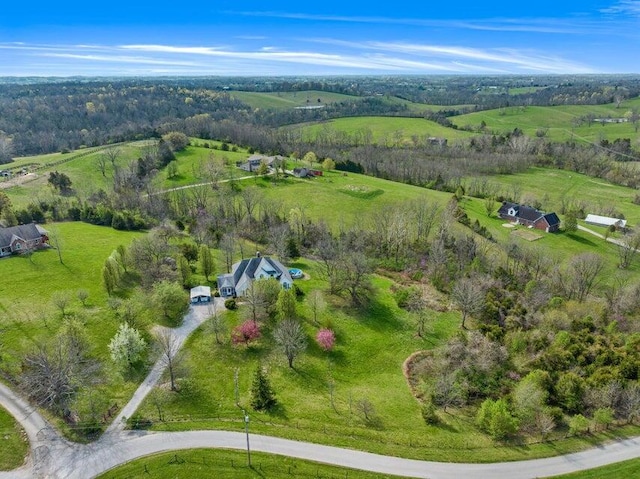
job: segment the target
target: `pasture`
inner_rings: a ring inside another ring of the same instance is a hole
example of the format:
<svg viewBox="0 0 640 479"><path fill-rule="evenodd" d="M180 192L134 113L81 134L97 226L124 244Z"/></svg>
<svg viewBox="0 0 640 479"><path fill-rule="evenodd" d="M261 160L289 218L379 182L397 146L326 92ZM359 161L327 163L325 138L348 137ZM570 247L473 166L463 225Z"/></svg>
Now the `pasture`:
<svg viewBox="0 0 640 479"><path fill-rule="evenodd" d="M414 137L421 139L430 137L445 138L450 141L473 137L473 133L445 127L435 122L421 118L389 117L363 116L365 117L353 117L341 118L320 123L312 123L295 126L300 128L304 137L311 141L323 135L330 135L335 132L352 137L360 137L360 142L368 136L373 142L389 145L395 145L411 143Z"/></svg>
<svg viewBox="0 0 640 479"><path fill-rule="evenodd" d="M602 139L631 138L633 143L640 137L636 130L636 126L629 122L621 123L577 123L578 119L587 115L592 115L596 118L621 118L632 108L640 107L640 99L633 99L621 103L619 108L612 104L602 105L567 105L546 107L538 106L516 106L477 112L451 117L450 120L459 127L470 127L478 132L482 121L486 124L484 131L488 133L504 134L512 131L516 128L520 129L527 135L533 137L540 131L544 131L546 137L554 141L563 141L574 140L592 143L598 142Z"/></svg>
<svg viewBox="0 0 640 479"><path fill-rule="evenodd" d="M253 108L257 108L266 109L270 108L277 109L285 109L301 107L325 105L332 103L344 101L359 101L362 97L323 91L307 90L309 91L269 92L259 92L229 91L228 94L232 97L249 105Z"/></svg>

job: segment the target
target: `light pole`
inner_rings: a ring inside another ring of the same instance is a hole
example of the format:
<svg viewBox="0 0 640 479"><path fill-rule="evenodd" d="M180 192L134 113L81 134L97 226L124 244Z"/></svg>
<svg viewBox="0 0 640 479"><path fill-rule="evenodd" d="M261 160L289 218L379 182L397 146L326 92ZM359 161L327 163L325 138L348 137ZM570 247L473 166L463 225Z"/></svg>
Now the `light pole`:
<svg viewBox="0 0 640 479"><path fill-rule="evenodd" d="M249 418L248 413L247 415L244 409L242 410L243 414L245 426L245 430L247 447L247 452L248 466L251 467L251 456L250 452L249 433Z"/></svg>

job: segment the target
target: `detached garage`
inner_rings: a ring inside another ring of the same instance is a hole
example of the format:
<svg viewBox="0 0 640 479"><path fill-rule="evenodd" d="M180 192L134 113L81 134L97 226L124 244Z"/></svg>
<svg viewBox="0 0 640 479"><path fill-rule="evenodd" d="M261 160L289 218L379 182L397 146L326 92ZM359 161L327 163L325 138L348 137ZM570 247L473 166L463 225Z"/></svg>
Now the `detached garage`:
<svg viewBox="0 0 640 479"><path fill-rule="evenodd" d="M190 289L190 300L192 304L203 303L209 303L211 300L211 288L208 286L198 286Z"/></svg>

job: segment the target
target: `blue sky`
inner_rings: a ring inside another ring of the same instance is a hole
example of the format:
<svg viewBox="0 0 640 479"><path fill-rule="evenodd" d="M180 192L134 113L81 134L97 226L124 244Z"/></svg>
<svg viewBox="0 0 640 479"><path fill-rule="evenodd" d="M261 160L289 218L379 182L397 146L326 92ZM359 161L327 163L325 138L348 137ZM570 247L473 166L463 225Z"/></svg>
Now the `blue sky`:
<svg viewBox="0 0 640 479"><path fill-rule="evenodd" d="M333 0L311 2L257 1L234 2L219 0L164 3L132 0L127 1L90 2L80 5L73 2L19 2L12 0L0 10L0 76L225 75L466 74L511 74L640 73L640 0L539 0L531 2L488 2L420 1L396 2Z"/></svg>

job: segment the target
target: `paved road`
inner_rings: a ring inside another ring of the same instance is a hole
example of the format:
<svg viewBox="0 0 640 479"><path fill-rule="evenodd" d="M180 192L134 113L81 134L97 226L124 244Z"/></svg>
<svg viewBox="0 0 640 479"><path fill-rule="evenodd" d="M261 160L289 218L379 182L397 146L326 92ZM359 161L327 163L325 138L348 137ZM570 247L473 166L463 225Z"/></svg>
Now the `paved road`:
<svg viewBox="0 0 640 479"><path fill-rule="evenodd" d="M245 433L226 431L202 431L153 433L144 431L123 431L125 418L132 415L165 371L160 360L113 423L98 441L85 445L73 443L66 440L32 407L7 387L0 383L0 402L20 423L28 436L32 452L25 466L15 470L0 473L0 479L46 478L55 479L82 479L94 477L112 468L138 458L154 453L196 448L218 448L246 450ZM408 477L439 479L456 479L467 476L476 479L529 479L547 477L591 468L640 457L640 437L615 442L575 454L527 461L487 464L444 463L397 458L335 447L259 435L250 435L252 450L375 472ZM205 304L191 308L181 327L173 330L181 346L188 336L211 315L211 311ZM217 297L214 307L221 307L222 301Z"/></svg>

